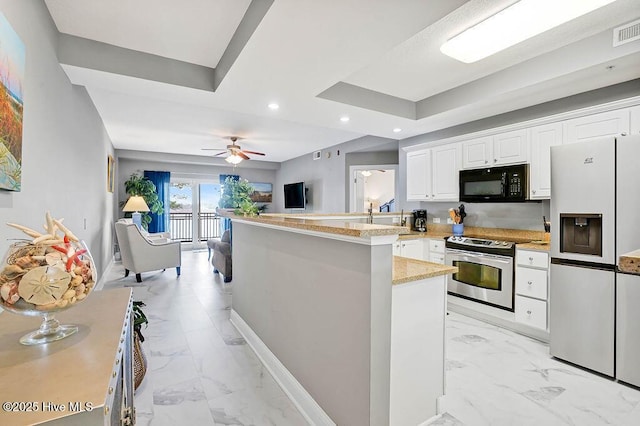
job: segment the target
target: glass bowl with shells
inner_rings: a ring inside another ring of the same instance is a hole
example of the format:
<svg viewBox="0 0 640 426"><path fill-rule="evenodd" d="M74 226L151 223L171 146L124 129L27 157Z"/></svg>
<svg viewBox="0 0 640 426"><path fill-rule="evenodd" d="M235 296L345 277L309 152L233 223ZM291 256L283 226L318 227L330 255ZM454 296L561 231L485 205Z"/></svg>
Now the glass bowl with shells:
<svg viewBox="0 0 640 426"><path fill-rule="evenodd" d="M21 225L7 224L31 236L32 240L21 240L12 244L7 251L0 266L0 298L2 308L10 312L32 316L42 316L43 321L39 329L22 337L19 342L28 345L40 344L62 339L77 332L78 327L73 325L61 325L55 318L54 313L73 307L86 299L94 288L97 276L93 260L86 245L77 238L60 220L54 219L47 213L46 232L42 233Z"/></svg>

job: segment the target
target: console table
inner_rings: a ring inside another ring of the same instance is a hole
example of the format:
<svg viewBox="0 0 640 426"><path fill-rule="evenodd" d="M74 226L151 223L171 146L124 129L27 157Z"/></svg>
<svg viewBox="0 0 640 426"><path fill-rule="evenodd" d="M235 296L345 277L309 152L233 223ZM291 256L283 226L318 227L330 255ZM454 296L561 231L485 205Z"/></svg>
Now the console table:
<svg viewBox="0 0 640 426"><path fill-rule="evenodd" d="M19 343L19 337L39 327L40 317L27 317L4 311L0 316L0 376L3 384L0 388L0 402L4 404L0 412L0 425L46 424L51 425L115 425L135 423L133 408L132 331L132 290L123 288L95 292L84 302L73 308L56 314L56 318L63 324L78 324L79 330L76 334L61 340L41 345L25 346Z"/></svg>

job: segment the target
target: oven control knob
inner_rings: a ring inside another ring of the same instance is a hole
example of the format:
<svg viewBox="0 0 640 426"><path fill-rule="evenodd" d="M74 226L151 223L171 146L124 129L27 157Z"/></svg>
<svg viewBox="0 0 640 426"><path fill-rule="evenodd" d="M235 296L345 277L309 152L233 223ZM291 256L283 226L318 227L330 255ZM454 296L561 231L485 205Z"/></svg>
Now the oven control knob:
<svg viewBox="0 0 640 426"><path fill-rule="evenodd" d="M504 241L502 243L503 246L507 246L508 244L508 242Z"/></svg>
<svg viewBox="0 0 640 426"><path fill-rule="evenodd" d="M494 244L496 245L500 245L501 243L501 242L496 240L495 242L494 240Z"/></svg>

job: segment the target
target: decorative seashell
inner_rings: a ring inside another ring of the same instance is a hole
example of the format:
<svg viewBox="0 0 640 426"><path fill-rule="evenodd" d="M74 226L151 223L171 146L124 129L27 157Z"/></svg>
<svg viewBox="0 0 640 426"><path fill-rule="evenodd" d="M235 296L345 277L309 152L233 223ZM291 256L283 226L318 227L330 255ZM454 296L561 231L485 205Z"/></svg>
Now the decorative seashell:
<svg viewBox="0 0 640 426"><path fill-rule="evenodd" d="M80 301L87 297L87 294L83 293L80 294L76 296L77 301Z"/></svg>
<svg viewBox="0 0 640 426"><path fill-rule="evenodd" d="M46 263L49 265L55 265L61 262L62 257L61 253L57 251L53 251L46 254L45 257Z"/></svg>
<svg viewBox="0 0 640 426"><path fill-rule="evenodd" d="M71 281L71 286L75 287L80 285L83 281L82 276L78 275L76 275Z"/></svg>
<svg viewBox="0 0 640 426"><path fill-rule="evenodd" d="M68 305L68 300L65 299L61 299L56 302L56 305L61 308L63 308Z"/></svg>
<svg viewBox="0 0 640 426"><path fill-rule="evenodd" d="M69 274L54 267L46 266L43 266L32 269L23 276L19 284L18 289L20 296L27 301L36 305L45 305L54 303L61 298L63 294L67 291L71 278Z"/></svg>
<svg viewBox="0 0 640 426"><path fill-rule="evenodd" d="M18 293L18 287L14 280L13 282L8 282L3 284L0 288L0 295L5 302L12 305L19 300L20 297Z"/></svg>
<svg viewBox="0 0 640 426"><path fill-rule="evenodd" d="M81 283L75 289L75 293L76 297L78 297L82 294L84 294L85 290L85 285Z"/></svg>
<svg viewBox="0 0 640 426"><path fill-rule="evenodd" d="M66 290L62 297L62 299L69 300L73 297L75 296L75 290L71 289L67 289L69 290Z"/></svg>
<svg viewBox="0 0 640 426"><path fill-rule="evenodd" d="M19 266L14 264L6 265L2 272L2 274L6 276L10 279L12 280L25 274L26 272L24 269Z"/></svg>
<svg viewBox="0 0 640 426"><path fill-rule="evenodd" d="M24 269L30 269L35 267L40 266L40 262L32 257L33 256L24 256L17 259L16 260L15 265L16 265Z"/></svg>

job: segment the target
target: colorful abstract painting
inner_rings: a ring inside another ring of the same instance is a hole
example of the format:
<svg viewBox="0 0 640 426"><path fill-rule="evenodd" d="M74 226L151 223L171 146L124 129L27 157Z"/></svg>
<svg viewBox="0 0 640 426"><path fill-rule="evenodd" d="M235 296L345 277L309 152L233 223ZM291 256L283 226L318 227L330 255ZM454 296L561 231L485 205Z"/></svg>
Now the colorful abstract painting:
<svg viewBox="0 0 640 426"><path fill-rule="evenodd" d="M25 46L4 16L0 12L0 159L0 189L15 191L20 191L21 187L23 110L23 84L25 64Z"/></svg>

